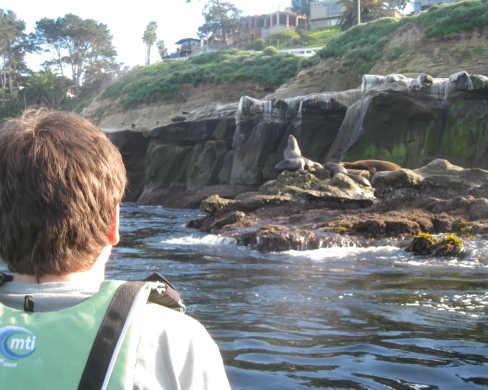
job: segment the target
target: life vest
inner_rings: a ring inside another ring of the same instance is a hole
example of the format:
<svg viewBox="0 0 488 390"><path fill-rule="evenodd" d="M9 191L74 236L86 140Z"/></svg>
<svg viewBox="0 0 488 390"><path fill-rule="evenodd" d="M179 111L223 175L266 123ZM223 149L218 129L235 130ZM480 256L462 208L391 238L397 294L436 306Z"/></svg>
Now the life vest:
<svg viewBox="0 0 488 390"><path fill-rule="evenodd" d="M133 389L132 372L135 362L129 362L130 351L136 351L138 338L134 333L138 331L137 326L132 326L134 317L148 301L168 306L183 312L185 308L178 294L175 296L171 285L160 281L148 282L127 282L110 280L102 283L99 291L88 299L74 306L54 312L32 312L15 309L0 304L0 382L2 388L23 390L30 389L110 389Z"/></svg>

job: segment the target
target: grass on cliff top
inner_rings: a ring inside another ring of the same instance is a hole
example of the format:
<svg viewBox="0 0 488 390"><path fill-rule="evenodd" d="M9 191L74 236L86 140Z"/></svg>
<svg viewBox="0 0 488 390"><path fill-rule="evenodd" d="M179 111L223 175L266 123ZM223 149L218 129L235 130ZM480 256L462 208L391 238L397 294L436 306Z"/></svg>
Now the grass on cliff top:
<svg viewBox="0 0 488 390"><path fill-rule="evenodd" d="M319 60L318 55L315 61L304 61L295 55L280 53L271 47L259 52L232 50L207 53L191 58L185 61L166 61L146 67L142 67L107 87L103 94L103 98L110 98L114 100L120 98L124 108L127 108L154 101L169 99L173 100L178 99L178 92L186 83L195 86L201 83L211 83L215 84L248 80L254 80L264 87L278 87L293 77L302 67L315 65Z"/></svg>
<svg viewBox="0 0 488 390"><path fill-rule="evenodd" d="M279 50L282 50L295 48L324 47L329 41L340 33L340 28L336 25L331 27L326 27L310 30L301 30L300 35L298 30L283 30L268 37L264 43L275 47Z"/></svg>
<svg viewBox="0 0 488 390"><path fill-rule="evenodd" d="M470 0L442 5L435 5L429 8L427 12L422 12L418 16L408 17L399 20L392 18L383 18L376 21L358 25L333 38L326 47L319 52L320 58L345 58L345 65L357 68L360 73L368 73L378 59L383 56L382 50L384 46L395 34L417 26L426 27L426 37L431 38L436 38L488 25L488 0Z"/></svg>

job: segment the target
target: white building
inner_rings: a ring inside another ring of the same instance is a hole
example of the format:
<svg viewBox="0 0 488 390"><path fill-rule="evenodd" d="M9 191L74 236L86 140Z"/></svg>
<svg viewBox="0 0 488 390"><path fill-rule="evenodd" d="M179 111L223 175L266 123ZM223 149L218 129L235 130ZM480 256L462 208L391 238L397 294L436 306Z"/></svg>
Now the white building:
<svg viewBox="0 0 488 390"><path fill-rule="evenodd" d="M310 29L315 29L325 27L334 26L337 24L340 15L342 11L341 6L336 4L338 0L318 0L310 3Z"/></svg>

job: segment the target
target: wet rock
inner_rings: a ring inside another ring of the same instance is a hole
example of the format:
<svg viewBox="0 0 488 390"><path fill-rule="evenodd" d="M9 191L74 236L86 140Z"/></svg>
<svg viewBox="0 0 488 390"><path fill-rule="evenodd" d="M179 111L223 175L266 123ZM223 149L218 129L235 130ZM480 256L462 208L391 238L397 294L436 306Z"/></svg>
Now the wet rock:
<svg viewBox="0 0 488 390"><path fill-rule="evenodd" d="M427 233L419 233L418 235L414 236L410 244L406 248L405 250L420 255L430 255L446 257L449 256L456 256L461 257L465 254L464 249L464 242L453 234L446 235L439 240Z"/></svg>
<svg viewBox="0 0 488 390"><path fill-rule="evenodd" d="M240 211L234 211L227 215L223 218L216 220L210 228L211 232L219 231L225 226L234 224L244 220L246 214Z"/></svg>
<svg viewBox="0 0 488 390"><path fill-rule="evenodd" d="M363 246L364 242L354 237L344 236L316 231L290 228L278 225L267 225L255 230L239 233L233 235L238 245L246 246L250 248L264 252L279 252L293 250L303 251L335 246Z"/></svg>
<svg viewBox="0 0 488 390"><path fill-rule="evenodd" d="M200 210L204 212L211 213L221 210L228 207L230 205L236 204L235 200L221 198L219 195L212 195L201 202Z"/></svg>
<svg viewBox="0 0 488 390"><path fill-rule="evenodd" d="M483 220L487 220L488 218L488 199L484 198L482 199L477 199L472 202L469 206L468 211L470 219L470 220L474 221Z"/></svg>
<svg viewBox="0 0 488 390"><path fill-rule="evenodd" d="M449 219L448 217L438 216L440 217L436 217L432 218L433 229L435 233L439 233L452 231L452 223Z"/></svg>
<svg viewBox="0 0 488 390"><path fill-rule="evenodd" d="M243 196L244 194L239 197L239 199L241 202L240 206L243 210L250 211L258 209L265 206L279 206L287 203L293 201L293 197L289 194L279 195L269 195L253 194L249 196Z"/></svg>
<svg viewBox="0 0 488 390"><path fill-rule="evenodd" d="M425 255L433 253L435 246L437 242L434 237L427 233L423 233L414 237L410 243L405 250L411 252L421 255Z"/></svg>

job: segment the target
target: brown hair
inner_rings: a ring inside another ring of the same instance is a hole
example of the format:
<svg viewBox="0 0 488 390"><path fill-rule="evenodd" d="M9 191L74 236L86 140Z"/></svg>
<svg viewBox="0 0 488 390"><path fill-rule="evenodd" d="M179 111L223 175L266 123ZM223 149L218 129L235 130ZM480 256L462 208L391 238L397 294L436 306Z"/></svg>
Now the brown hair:
<svg viewBox="0 0 488 390"><path fill-rule="evenodd" d="M109 236L113 221L115 207L121 202L126 184L126 174L120 153L105 135L88 121L74 114L42 109L38 111L28 110L20 118L9 120L0 131L0 254L10 271L40 277L47 275L61 275L90 269L98 257L103 247L109 244Z"/></svg>

